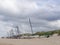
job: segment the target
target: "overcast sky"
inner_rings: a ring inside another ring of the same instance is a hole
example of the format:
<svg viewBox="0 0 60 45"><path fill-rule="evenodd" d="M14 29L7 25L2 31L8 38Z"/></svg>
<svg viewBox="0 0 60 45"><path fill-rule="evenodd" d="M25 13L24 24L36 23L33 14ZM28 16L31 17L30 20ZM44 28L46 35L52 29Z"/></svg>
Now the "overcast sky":
<svg viewBox="0 0 60 45"><path fill-rule="evenodd" d="M21 32L23 33L27 32L31 32L29 24L29 20L28 19L30 18L32 24L33 30L34 32L43 31L47 31L51 30L60 29L60 0L0 0L0 36L5 36L7 32L11 30L13 28L18 25L20 29Z"/></svg>

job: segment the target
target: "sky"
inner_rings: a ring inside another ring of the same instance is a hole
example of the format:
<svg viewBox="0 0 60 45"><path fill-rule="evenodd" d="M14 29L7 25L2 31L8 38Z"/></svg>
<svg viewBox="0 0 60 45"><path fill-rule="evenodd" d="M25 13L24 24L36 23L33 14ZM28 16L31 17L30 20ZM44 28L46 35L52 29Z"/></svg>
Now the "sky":
<svg viewBox="0 0 60 45"><path fill-rule="evenodd" d="M22 34L23 33L31 32L29 22L29 18L30 18L32 25L33 30L34 32L43 31L48 31L53 30L60 29L60 0L0 0L0 36L5 36L8 34L6 33L10 31L10 30L15 28L15 26L19 26L19 28Z"/></svg>

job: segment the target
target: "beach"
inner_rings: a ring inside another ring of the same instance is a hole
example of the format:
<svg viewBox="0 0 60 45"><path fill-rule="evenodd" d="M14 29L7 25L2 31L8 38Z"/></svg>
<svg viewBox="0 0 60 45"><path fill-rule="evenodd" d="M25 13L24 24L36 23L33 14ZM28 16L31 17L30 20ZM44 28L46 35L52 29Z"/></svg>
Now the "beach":
<svg viewBox="0 0 60 45"><path fill-rule="evenodd" d="M28 39L0 39L0 45L60 45L60 36L53 36L55 37L45 38L40 38Z"/></svg>

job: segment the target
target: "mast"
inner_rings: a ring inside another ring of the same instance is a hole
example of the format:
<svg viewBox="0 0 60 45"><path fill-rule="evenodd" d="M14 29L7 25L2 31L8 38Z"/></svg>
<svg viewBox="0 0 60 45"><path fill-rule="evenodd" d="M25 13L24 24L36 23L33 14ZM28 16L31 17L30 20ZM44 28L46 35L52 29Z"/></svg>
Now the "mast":
<svg viewBox="0 0 60 45"><path fill-rule="evenodd" d="M20 31L18 26L16 26L17 30L16 29L17 35L19 38L20 40Z"/></svg>
<svg viewBox="0 0 60 45"><path fill-rule="evenodd" d="M12 37L14 36L14 32L12 28L10 32Z"/></svg>
<svg viewBox="0 0 60 45"><path fill-rule="evenodd" d="M32 36L33 34L32 24L30 19L29 17L29 22L31 30Z"/></svg>
<svg viewBox="0 0 60 45"><path fill-rule="evenodd" d="M19 28L20 27L16 26L17 30L16 31L18 36L20 33Z"/></svg>
<svg viewBox="0 0 60 45"><path fill-rule="evenodd" d="M7 37L10 37L9 32L7 32Z"/></svg>

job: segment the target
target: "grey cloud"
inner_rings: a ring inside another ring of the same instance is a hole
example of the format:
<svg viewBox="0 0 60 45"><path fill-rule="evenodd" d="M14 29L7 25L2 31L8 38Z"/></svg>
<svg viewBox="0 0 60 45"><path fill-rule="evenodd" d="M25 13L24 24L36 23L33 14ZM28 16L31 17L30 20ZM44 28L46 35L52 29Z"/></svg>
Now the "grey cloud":
<svg viewBox="0 0 60 45"><path fill-rule="evenodd" d="M56 26L51 26L51 25L49 25L50 23L48 23L53 21L60 20L60 9L59 10L60 6L59 6L60 4L58 3L58 1L56 2L56 0L54 1L54 0L52 1L52 0L26 0L25 1L23 0L24 1L18 0L16 2L13 2L15 0L11 1L14 7L14 10L13 7L12 7L11 6L9 7L9 6L7 6L8 9L5 9L4 7L3 8L0 6L0 17L2 15L3 16L0 21L1 21L7 24L1 24L4 25L2 27L4 26L6 29L7 27L13 27L17 25L19 25L20 29L23 33L24 31L28 31L29 32L30 31L29 20L28 20L30 18L31 19L31 23L32 23L33 28L34 32L37 32L37 31L49 31L49 30L60 29L57 27ZM20 2L22 2L21 4ZM3 33L4 31L2 31ZM10 0L8 2L10 1ZM1 3L0 4L1 5ZM15 8L15 7L17 7ZM11 25L11 24L13 24ZM60 2L60 1L59 1ZM51 3L50 3L51 2ZM58 5L59 4L59 5ZM10 10L11 9L11 10ZM16 9L16 10L15 9ZM0 26L1 27L1 26ZM10 29L10 28L9 29Z"/></svg>

